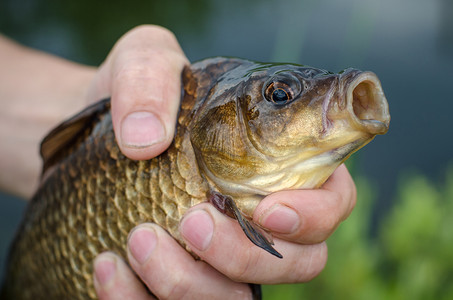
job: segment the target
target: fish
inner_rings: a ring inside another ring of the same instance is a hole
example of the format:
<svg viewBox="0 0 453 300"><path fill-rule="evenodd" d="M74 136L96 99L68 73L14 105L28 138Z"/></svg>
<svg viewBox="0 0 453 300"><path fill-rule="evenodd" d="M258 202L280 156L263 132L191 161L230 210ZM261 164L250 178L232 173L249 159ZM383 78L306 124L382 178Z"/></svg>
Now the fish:
<svg viewBox="0 0 453 300"><path fill-rule="evenodd" d="M116 252L126 260L126 246L128 233L137 225L144 222L153 222L165 229L190 253L178 229L181 218L190 207L208 201L224 214L237 220L250 241L276 257L283 257L274 247L268 232L253 222L251 217L255 208L266 195L282 190L319 188L339 165L376 136L388 132L390 117L388 104L378 77L373 73L350 69L335 73L307 66L287 63L262 63L237 58L215 57L200 61L186 67L182 73L182 93L174 140L166 151L153 159L138 161L130 160L121 153L114 136L109 99L97 102L58 126L45 137L41 145L43 169L39 187L30 202L11 248L3 293L5 299L97 299L93 283L93 259L100 253L107 250Z"/></svg>

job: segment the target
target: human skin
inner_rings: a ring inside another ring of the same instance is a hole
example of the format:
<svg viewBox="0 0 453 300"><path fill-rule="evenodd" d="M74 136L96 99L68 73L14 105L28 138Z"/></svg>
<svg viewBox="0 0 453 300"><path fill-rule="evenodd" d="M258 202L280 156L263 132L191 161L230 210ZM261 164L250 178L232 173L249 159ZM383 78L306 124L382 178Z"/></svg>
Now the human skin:
<svg viewBox="0 0 453 300"><path fill-rule="evenodd" d="M130 269L123 259L110 252L100 254L95 260L95 286L100 299L152 299L141 281L158 297L172 299L206 297L221 299L247 299L251 297L250 287L243 282L270 284L306 282L315 277L324 268L327 258L326 239L351 212L356 202L356 187L345 166L341 165L320 189L285 191L275 193L263 199L254 212L253 220L272 231L276 247L285 259L278 259L250 243L238 226L233 226L235 221L221 214L207 202L190 208L181 222L180 231L187 244L202 259L196 260L162 229L153 223L141 224L132 230L128 239L128 258ZM36 188L40 170L39 143L49 129L92 102L110 96L112 100L112 113L114 130L121 151L131 159L149 159L163 152L172 141L180 94L180 76L183 66L189 63L173 34L160 27L147 25L135 28L121 37L99 69L80 65L18 45L0 35L0 102L2 106L0 113L0 164L1 170L0 185L2 189L28 199Z"/></svg>

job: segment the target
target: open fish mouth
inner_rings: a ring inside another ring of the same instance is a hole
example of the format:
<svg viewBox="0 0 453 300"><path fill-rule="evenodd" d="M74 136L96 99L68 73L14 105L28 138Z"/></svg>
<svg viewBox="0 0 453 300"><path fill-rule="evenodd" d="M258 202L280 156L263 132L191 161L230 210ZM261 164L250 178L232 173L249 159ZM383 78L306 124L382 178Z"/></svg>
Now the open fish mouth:
<svg viewBox="0 0 453 300"><path fill-rule="evenodd" d="M382 89L381 84L377 76L371 72L360 72L350 79L351 80L346 90L346 108L349 112L353 125L364 131L374 135L379 134L384 134L388 131L390 119L388 104Z"/></svg>

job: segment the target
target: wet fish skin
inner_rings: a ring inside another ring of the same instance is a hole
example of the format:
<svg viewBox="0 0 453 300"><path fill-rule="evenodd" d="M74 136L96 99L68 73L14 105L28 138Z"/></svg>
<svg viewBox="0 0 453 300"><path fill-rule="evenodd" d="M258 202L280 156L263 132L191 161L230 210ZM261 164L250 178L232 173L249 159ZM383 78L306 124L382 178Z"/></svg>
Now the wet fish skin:
<svg viewBox="0 0 453 300"><path fill-rule="evenodd" d="M142 222L153 222L163 227L184 246L178 228L180 219L187 209L208 199L211 193L230 196L246 219L265 195L281 189L319 187L340 163L378 134L386 133L390 119L387 105L378 81L371 75L352 70L339 75L308 67L282 64L262 64L238 59L212 58L195 64L183 73L184 92L174 141L168 150L154 159L143 161L132 161L123 156L116 143L112 127L109 101L102 101L59 126L43 141L42 148L44 167L41 185L29 205L11 251L4 294L11 299L96 299L92 278L92 262L98 253L109 249L126 258L125 248L129 231ZM266 98L267 88L271 83L285 81L294 91L293 99L284 105L273 103ZM359 77L359 95L349 97L357 89L351 87Z"/></svg>

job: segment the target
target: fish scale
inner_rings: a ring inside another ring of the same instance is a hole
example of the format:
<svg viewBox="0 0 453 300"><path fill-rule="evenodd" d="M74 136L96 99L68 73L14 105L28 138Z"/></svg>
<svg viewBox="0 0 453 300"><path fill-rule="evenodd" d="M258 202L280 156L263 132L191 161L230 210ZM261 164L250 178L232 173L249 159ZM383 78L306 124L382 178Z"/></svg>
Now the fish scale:
<svg viewBox="0 0 453 300"><path fill-rule="evenodd" d="M179 236L177 229L182 214L191 206L204 200L190 195L184 190L185 180L179 173L174 146L168 151L155 159L144 161L134 161L126 159L120 152L114 138L110 112L96 124L86 142L73 152L70 157L59 165L32 200L27 210L25 227L20 234L29 238L18 238L15 247L15 252L25 254L13 256L9 265L15 265L17 270L28 269L32 272L21 272L11 275L16 278L11 289L16 291L23 290L24 282L27 288L19 298L36 300L39 294L46 299L62 299L69 295L74 298L81 299L96 298L92 278L92 262L98 253L109 250L126 257L126 244L129 231L138 224L145 222L153 222L165 228L174 236ZM48 285L35 281L34 275L39 273ZM53 282L61 283L54 286Z"/></svg>

